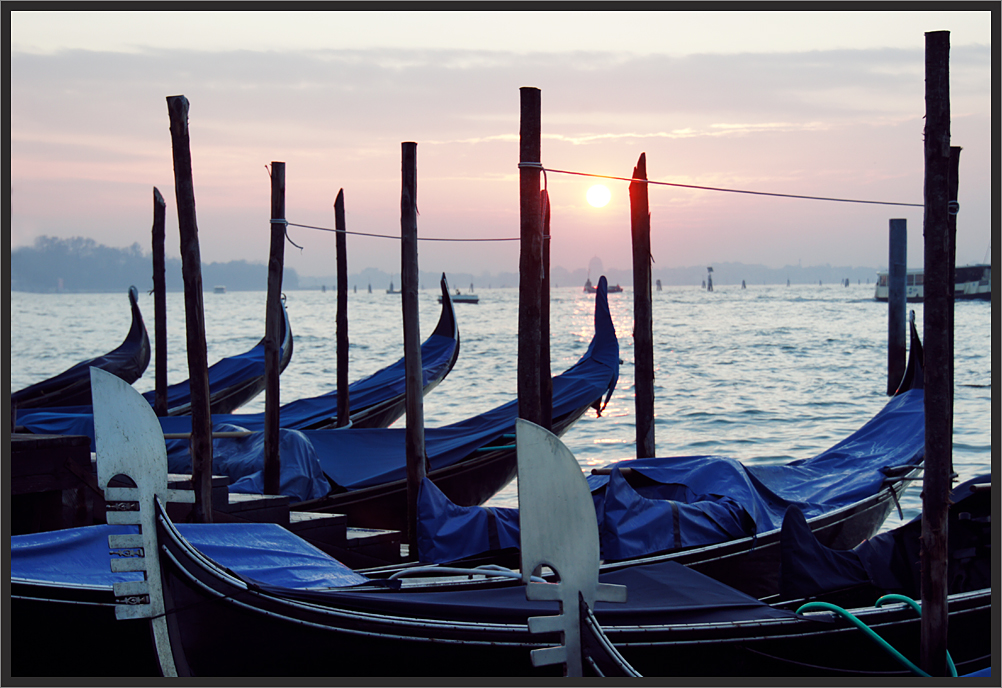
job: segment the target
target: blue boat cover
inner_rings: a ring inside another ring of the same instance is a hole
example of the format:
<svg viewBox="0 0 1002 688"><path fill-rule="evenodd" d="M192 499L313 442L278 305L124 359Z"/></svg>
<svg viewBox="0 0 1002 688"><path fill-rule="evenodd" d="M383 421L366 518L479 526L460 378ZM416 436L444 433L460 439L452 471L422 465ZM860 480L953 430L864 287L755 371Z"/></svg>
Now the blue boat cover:
<svg viewBox="0 0 1002 688"><path fill-rule="evenodd" d="M902 526L869 538L851 550L833 550L821 544L811 530L802 512L791 506L783 520L781 534L780 593L787 599L798 599L827 593L868 583L883 594L894 593L921 597L921 514ZM949 502L947 592L953 594L991 587L991 538L990 527L991 495L986 492L975 493L973 485L991 483L991 474L986 474L968 480L952 490Z"/></svg>
<svg viewBox="0 0 1002 688"><path fill-rule="evenodd" d="M17 423L37 434L85 435L91 438L94 452L93 420L90 407L73 407L64 409L28 410L18 414ZM405 383L403 369L405 361L401 360L349 385L349 395L352 408L364 408L385 401L403 393ZM291 401L280 408L280 426L286 428L300 429L337 416L337 389L319 396ZM450 363L458 343L454 338L432 334L422 345L423 380L425 384L439 376ZM213 427L228 425L252 431L264 431L264 413L212 414ZM185 433L191 431L191 416L169 416L159 418L164 433ZM228 367L219 369L220 380L239 375ZM214 365L210 370L232 360L226 359ZM210 371L210 386L215 389L214 379ZM189 382L185 381L182 385L187 390ZM251 356L256 348L244 356ZM263 348L261 353L263 366Z"/></svg>
<svg viewBox="0 0 1002 688"><path fill-rule="evenodd" d="M367 583L367 579L277 524L241 523L219 524L176 524L177 529L192 545L206 556L236 573L261 583L297 589L351 586ZM110 587L117 582L143 579L143 572L112 572L110 566L111 557L127 555L126 551L109 549L108 536L114 534L139 534L139 527L126 525L98 525L11 537L11 578L42 582Z"/></svg>
<svg viewBox="0 0 1002 688"><path fill-rule="evenodd" d="M622 560L675 549L706 545L780 529L786 509L795 504L808 519L852 504L886 489L887 468L919 464L924 456L924 390L914 389L893 397L877 415L852 435L817 456L783 465L745 465L734 459L717 456L700 456L641 459L618 462L609 475L588 475L598 518L603 560ZM486 529L493 520L479 513L482 507L461 507L443 504L444 496L436 490L422 489L420 511L423 521L418 553L423 561L446 562L485 551L483 544L489 540ZM634 490L619 469L629 467L649 480L645 486ZM497 509L492 518L517 529L517 517Z"/></svg>

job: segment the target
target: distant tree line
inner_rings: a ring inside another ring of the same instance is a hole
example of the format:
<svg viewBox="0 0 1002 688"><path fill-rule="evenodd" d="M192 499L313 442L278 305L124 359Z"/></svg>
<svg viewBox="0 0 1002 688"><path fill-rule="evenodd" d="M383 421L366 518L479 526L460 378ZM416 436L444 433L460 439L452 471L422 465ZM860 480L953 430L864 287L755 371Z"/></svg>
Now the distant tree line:
<svg viewBox="0 0 1002 688"><path fill-rule="evenodd" d="M31 292L120 292L132 285L147 291L152 289L152 255L136 243L126 249L104 246L89 238L75 237L64 239L42 235L31 247L21 247L11 251L11 290ZM216 285L223 285L230 291L263 291L267 289L267 265L240 260L223 263L201 263L203 289L210 290ZM165 268L167 291L183 291L183 284L180 258L167 258ZM285 269L282 288L290 290L297 289L299 280L294 269Z"/></svg>

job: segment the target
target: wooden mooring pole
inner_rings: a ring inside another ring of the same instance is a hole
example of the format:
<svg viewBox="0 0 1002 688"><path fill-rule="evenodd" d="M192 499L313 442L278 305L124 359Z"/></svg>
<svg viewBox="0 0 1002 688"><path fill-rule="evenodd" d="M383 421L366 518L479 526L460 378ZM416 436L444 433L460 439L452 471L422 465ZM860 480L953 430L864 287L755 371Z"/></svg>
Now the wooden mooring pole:
<svg viewBox="0 0 1002 688"><path fill-rule="evenodd" d="M889 227L888 298L888 356L887 361L888 369L887 394L892 395L896 392L903 378L906 367L906 307L907 237L907 225L905 219L891 219Z"/></svg>
<svg viewBox="0 0 1002 688"><path fill-rule="evenodd" d="M950 124L949 67L949 31L926 32L925 92L926 110L924 141L925 172L924 211L924 297L925 445L921 547L921 589L922 605L920 659L922 668L932 676L947 676L947 642L948 630L947 595L947 530L951 477L952 431L952 312L954 301L954 285L951 281L949 264L952 253L949 228Z"/></svg>
<svg viewBox="0 0 1002 688"><path fill-rule="evenodd" d="M165 226L166 204L162 195L155 186L153 190L154 202L154 217L152 229L152 249L154 309L155 378L154 411L158 417L168 415L167 398L167 357L165 251Z"/></svg>
<svg viewBox="0 0 1002 688"><path fill-rule="evenodd" d="M401 289L404 333L406 426L405 439L407 470L408 539L411 558L417 557L417 501L420 485L426 474L426 459L423 417L423 389L418 297L419 278L417 242L416 167L416 142L403 142L402 147L401 233Z"/></svg>
<svg viewBox="0 0 1002 688"><path fill-rule="evenodd" d="M280 351L284 318L281 300L284 263L284 250L286 230L285 213L285 197L286 175L285 162L272 161L271 166L271 197L270 250L268 267L265 350L265 413L264 436L264 465L263 478L265 494L279 495L281 466L280 449Z"/></svg>
<svg viewBox="0 0 1002 688"><path fill-rule="evenodd" d="M521 87L520 92L520 150L519 161L520 183L520 245L517 389L519 417L539 425L543 424L540 377L542 264L542 215L540 210L541 136L541 92L537 87Z"/></svg>
<svg viewBox="0 0 1002 688"><path fill-rule="evenodd" d="M188 122L189 101L182 95L167 97L170 125L180 239L180 248L185 299L187 356L188 360L192 426L191 447L192 481L195 498L192 517L197 522L212 522L211 489L212 467L212 448L207 356L204 321L203 291L191 161Z"/></svg>
<svg viewBox="0 0 1002 688"><path fill-rule="evenodd" d="M350 415L350 401L348 391L349 340L348 335L348 289L346 235L343 189L340 189L335 200L336 258L337 268L337 299L336 324L338 412L337 427L343 427L348 424Z"/></svg>
<svg viewBox="0 0 1002 688"><path fill-rule="evenodd" d="M542 238L542 266L543 276L541 284L540 301L540 352L539 356L540 370L539 374L541 426L552 431L552 381L550 351L550 206L548 193L545 189L540 192L543 217Z"/></svg>
<svg viewBox="0 0 1002 688"><path fill-rule="evenodd" d="M950 152L950 164L948 180L948 230L949 242L948 279L952 296L948 312L950 337L948 342L950 367L949 372L949 384L951 420L952 416L954 393L954 331L955 317L954 313L955 301L954 293L956 281L956 248L957 216L959 212L959 163L961 147L951 145ZM952 450L950 456L950 474L953 475Z"/></svg>
<svg viewBox="0 0 1002 688"><path fill-rule="evenodd" d="M631 229L633 253L635 392L637 458L655 457L653 332L652 319L651 265L650 220L646 164L646 155L642 153L634 170L629 189L631 205Z"/></svg>

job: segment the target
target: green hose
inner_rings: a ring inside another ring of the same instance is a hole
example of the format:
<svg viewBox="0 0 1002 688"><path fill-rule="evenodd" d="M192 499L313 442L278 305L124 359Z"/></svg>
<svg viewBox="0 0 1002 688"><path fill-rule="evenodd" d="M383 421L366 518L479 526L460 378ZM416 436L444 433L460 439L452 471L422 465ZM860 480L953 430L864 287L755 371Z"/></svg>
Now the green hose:
<svg viewBox="0 0 1002 688"><path fill-rule="evenodd" d="M876 607L881 607L886 602L890 602L894 601L901 602L910 606L921 618L921 607L916 601L909 597L898 594L887 594L878 599L875 604ZM948 650L946 656L946 658L951 677L957 677L957 670Z"/></svg>
<svg viewBox="0 0 1002 688"><path fill-rule="evenodd" d="M916 675L930 678L930 675L921 669L905 657L898 651L851 613L841 607L825 602L807 602L795 611L798 615L805 611L821 609L834 612L845 618L862 631L875 642ZM899 601L909 605L921 616L921 609L915 601L901 595L885 595L878 600L875 606L879 607L884 601ZM950 670L953 677L957 676L956 670L952 660L947 652L947 659Z"/></svg>

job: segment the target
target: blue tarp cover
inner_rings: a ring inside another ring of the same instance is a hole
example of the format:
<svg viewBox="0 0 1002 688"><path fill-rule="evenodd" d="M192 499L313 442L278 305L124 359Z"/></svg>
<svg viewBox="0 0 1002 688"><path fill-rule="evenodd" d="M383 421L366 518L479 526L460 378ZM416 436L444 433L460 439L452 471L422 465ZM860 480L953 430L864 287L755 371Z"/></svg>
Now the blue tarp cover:
<svg viewBox="0 0 1002 688"><path fill-rule="evenodd" d="M610 475L589 476L599 524L603 559L611 560L625 559L668 550L711 544L779 529L788 506L796 505L808 519L867 498L883 489L886 468L919 463L924 455L924 393L920 388L896 396L868 423L837 445L814 457L781 465L747 466L734 459L717 456L674 457L630 460L617 463ZM423 528L426 536L419 554L424 561L445 562L482 552L487 536L481 529L490 520L474 516L477 507L443 507L432 490L422 490L421 515L429 520ZM653 482L636 491L618 469L629 467ZM452 518L466 518L469 534L466 542L456 535L461 529L440 514L447 508ZM447 547L436 535L440 531L451 545Z"/></svg>
<svg viewBox="0 0 1002 688"><path fill-rule="evenodd" d="M794 507L788 510L781 527L780 591L786 599L815 596L866 583L885 593L895 593L915 597L921 597L921 515L892 530L878 534L864 541L851 550L834 550L821 544L811 530L802 512ZM949 595L991 586L991 565L979 519L990 524L989 495L974 492L973 485L991 484L991 474L985 474L966 481L951 490L948 532L948 561L947 586Z"/></svg>
<svg viewBox="0 0 1002 688"><path fill-rule="evenodd" d="M277 524L228 523L224 524L176 524L177 529L192 545L206 556L236 573L262 583L298 589L352 586L362 584L368 580ZM114 534L137 534L139 526L117 525L98 525L11 537L11 578L60 584L73 584L110 587L117 582L143 579L142 572L111 573L110 559L124 552L109 549L108 536Z"/></svg>

